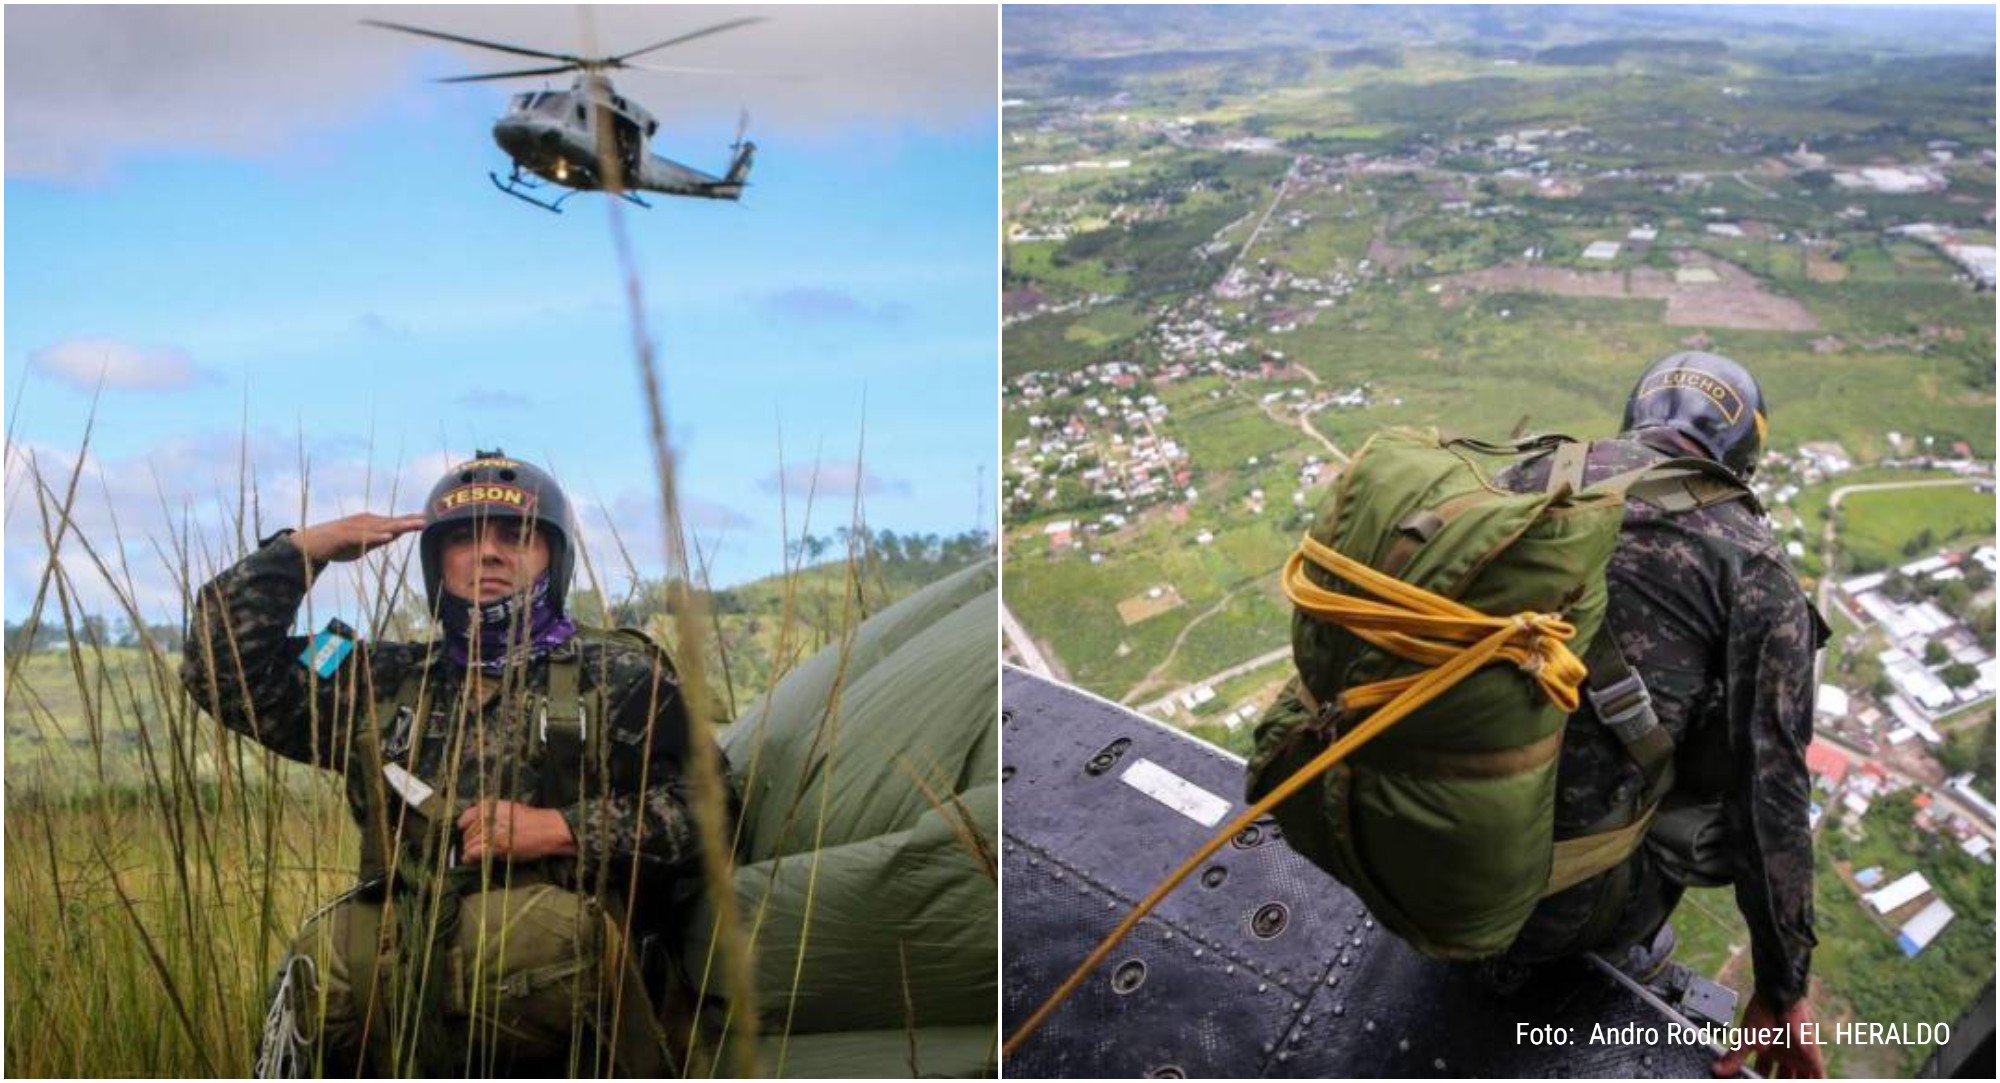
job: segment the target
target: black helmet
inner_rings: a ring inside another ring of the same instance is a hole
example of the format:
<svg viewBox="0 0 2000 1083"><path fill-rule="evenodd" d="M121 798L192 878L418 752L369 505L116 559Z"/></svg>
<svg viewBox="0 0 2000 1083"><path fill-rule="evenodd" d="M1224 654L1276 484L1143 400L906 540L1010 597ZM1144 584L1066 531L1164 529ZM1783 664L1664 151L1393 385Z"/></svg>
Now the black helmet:
<svg viewBox="0 0 2000 1083"><path fill-rule="evenodd" d="M1746 480L1753 474L1763 446L1767 424L1767 408L1758 382L1742 365L1722 355L1698 351L1674 354L1652 365L1642 376L1628 400L1622 428L1628 432L1657 427L1669 428L1693 440L1713 459Z"/></svg>
<svg viewBox="0 0 2000 1083"><path fill-rule="evenodd" d="M575 565L574 522L566 496L552 477L534 465L507 457L502 450L476 451L475 458L452 467L432 489L425 503L426 524L420 536L420 556L427 597L434 610L439 604L443 590L441 566L442 535L451 524L487 518L528 520L544 531L550 548L549 595L558 613L562 612Z"/></svg>

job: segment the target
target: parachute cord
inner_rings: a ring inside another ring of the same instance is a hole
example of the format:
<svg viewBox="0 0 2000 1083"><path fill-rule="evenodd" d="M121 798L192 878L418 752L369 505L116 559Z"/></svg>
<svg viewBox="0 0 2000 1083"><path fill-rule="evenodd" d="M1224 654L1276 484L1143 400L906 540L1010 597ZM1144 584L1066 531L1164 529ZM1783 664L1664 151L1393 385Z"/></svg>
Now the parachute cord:
<svg viewBox="0 0 2000 1083"><path fill-rule="evenodd" d="M306 1063L311 1042L301 1027L294 986L295 978L308 992L307 997L315 996L318 984L317 966L311 957L295 953L286 960L262 1029L259 1052L252 1076L259 1079L283 1079L306 1078L313 1074Z"/></svg>
<svg viewBox="0 0 2000 1083"><path fill-rule="evenodd" d="M1352 691L1376 697L1393 685L1394 695L1381 707L1224 826L1143 898L1003 1045L1003 1058L1014 1053L1159 903L1226 842L1369 741L1488 664L1504 660L1525 669L1554 703L1572 711L1587 670L1562 642L1574 636L1574 628L1557 616L1530 612L1495 618L1368 568L1307 537L1288 562L1282 579L1285 592L1303 612L1339 624L1375 645L1432 666L1421 674L1363 686ZM1305 578L1302 565L1307 559L1388 601L1387 605L1322 589ZM1469 646L1449 650L1435 640L1485 633ZM1433 638L1419 638L1407 633L1421 629ZM1449 655L1432 663L1442 650Z"/></svg>

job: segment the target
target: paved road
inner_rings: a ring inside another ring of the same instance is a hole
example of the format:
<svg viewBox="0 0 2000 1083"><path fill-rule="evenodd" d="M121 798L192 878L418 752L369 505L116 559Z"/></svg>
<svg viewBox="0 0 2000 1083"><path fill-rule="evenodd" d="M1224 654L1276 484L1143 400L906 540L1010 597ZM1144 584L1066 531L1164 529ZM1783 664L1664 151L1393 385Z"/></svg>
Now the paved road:
<svg viewBox="0 0 2000 1083"><path fill-rule="evenodd" d="M1167 707L1176 703L1177 696L1191 688L1206 685L1210 686L1276 663L1291 657L1291 648L1286 646L1218 672L1192 684L1186 685L1150 702L1136 706L1134 710L1159 716Z"/></svg>
<svg viewBox="0 0 2000 1083"><path fill-rule="evenodd" d="M1240 248L1221 278L1217 280L1218 286L1229 278L1230 273L1237 267L1255 244L1274 210L1281 202L1291 181L1302 163L1307 160L1305 156L1294 157L1290 167L1280 182L1271 204L1264 211L1246 242Z"/></svg>
<svg viewBox="0 0 2000 1083"><path fill-rule="evenodd" d="M1065 678L1058 675L1055 669L1025 628L1003 603L1000 611L1004 634L1015 650L1023 667L1045 678L1066 682Z"/></svg>

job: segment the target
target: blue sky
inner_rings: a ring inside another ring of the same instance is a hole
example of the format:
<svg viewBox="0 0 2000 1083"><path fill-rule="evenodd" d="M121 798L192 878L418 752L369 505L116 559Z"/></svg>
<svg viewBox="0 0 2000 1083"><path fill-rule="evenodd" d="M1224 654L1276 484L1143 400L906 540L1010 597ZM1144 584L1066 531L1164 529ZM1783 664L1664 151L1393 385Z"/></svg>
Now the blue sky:
<svg viewBox="0 0 2000 1083"><path fill-rule="evenodd" d="M141 597L173 615L176 593L155 547L182 513L219 545L246 438L268 529L297 523L301 448L311 461L309 520L360 510L413 511L443 463L491 445L555 468L581 506L594 545L610 548L596 509L608 509L645 572L658 571L661 545L642 391L604 196L578 195L556 216L501 196L483 175L507 165L489 132L509 93L543 86L540 80L441 87L428 77L517 66L511 59L353 25L369 15L562 52L584 50L572 10L429 9L8 10L6 23L5 352L8 418L6 613L24 615L44 561L27 462L64 476L82 439L98 370L106 372L77 519L94 541L121 532ZM871 527L945 534L990 524L997 432L995 38L993 11L818 9L773 10L772 20L661 54L662 63L747 68L789 77L620 75L618 87L662 119L655 151L715 173L725 166L739 105L749 109L760 157L743 205L662 198L624 215L658 352L688 520L716 555L719 585L777 571L782 552L778 487L780 440L794 486L822 459L818 533L844 523L858 481ZM628 49L743 13L739 7L604 10L595 29L610 51Z"/></svg>

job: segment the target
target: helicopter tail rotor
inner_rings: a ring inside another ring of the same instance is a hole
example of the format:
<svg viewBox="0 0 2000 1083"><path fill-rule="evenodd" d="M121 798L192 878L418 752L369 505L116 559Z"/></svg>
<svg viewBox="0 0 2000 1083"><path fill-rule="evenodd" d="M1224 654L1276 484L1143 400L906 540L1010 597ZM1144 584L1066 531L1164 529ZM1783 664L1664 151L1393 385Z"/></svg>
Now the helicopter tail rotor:
<svg viewBox="0 0 2000 1083"><path fill-rule="evenodd" d="M733 145L733 153L731 163L723 179L722 187L735 190L728 197L734 198L748 182L748 178L757 148L755 143L744 139L739 131L738 141Z"/></svg>

